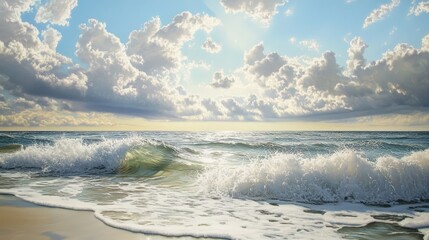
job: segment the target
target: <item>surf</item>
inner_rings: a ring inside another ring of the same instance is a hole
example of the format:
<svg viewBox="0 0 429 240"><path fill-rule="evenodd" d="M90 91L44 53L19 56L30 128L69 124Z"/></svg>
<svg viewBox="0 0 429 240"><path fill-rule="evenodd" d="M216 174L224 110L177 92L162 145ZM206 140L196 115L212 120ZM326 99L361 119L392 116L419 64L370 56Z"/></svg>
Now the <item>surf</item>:
<svg viewBox="0 0 429 240"><path fill-rule="evenodd" d="M0 150L5 153L0 155L0 168L7 169L36 171L44 174L59 175L88 174L116 174L142 176L150 176L173 166L182 169L191 164L186 162L179 154L185 154L191 152L187 149L179 149L160 141L155 141L137 137L129 137L121 139L105 139L101 141L89 143L80 138L61 138L57 139L51 144L34 144L24 148L20 145L10 145L4 146Z"/></svg>
<svg viewBox="0 0 429 240"><path fill-rule="evenodd" d="M339 150L332 154L319 155L314 157L305 157L300 154L290 154L278 153L266 158L257 159L235 167L221 165L208 167L199 176L198 180L203 192L215 196L229 196L235 198L268 199L275 199L313 203L322 203L346 201L376 204L383 204L404 201L408 202L419 201L427 201L429 197L429 149L413 153L401 158L390 156L380 157L372 162L362 154L354 150Z"/></svg>

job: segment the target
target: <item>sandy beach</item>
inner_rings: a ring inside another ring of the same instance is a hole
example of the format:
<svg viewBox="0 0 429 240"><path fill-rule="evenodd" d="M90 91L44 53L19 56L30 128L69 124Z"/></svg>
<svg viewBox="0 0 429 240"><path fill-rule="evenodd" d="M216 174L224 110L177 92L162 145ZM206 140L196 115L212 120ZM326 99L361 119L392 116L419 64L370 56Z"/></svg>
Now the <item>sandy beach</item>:
<svg viewBox="0 0 429 240"><path fill-rule="evenodd" d="M63 209L44 207L29 203L10 195L0 195L0 235L2 239L17 240L23 239L46 240L77 239L128 239L132 240L143 239L159 239L163 237L149 236L141 234L133 233L110 227L95 218L92 212L67 210Z"/></svg>

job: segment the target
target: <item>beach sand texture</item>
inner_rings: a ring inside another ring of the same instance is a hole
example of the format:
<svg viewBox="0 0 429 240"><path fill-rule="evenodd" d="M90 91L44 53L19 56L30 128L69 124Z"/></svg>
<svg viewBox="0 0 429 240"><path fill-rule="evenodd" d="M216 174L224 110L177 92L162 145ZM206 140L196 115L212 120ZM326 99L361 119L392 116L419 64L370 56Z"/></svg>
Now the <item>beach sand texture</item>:
<svg viewBox="0 0 429 240"><path fill-rule="evenodd" d="M132 240L155 239L162 239L162 237L156 236L149 236L126 231L109 227L94 217L93 212L67 210L63 209L44 207L29 203L10 195L0 195L0 239L19 240L26 240L30 239L37 240L85 239L91 240L94 239L123 239Z"/></svg>

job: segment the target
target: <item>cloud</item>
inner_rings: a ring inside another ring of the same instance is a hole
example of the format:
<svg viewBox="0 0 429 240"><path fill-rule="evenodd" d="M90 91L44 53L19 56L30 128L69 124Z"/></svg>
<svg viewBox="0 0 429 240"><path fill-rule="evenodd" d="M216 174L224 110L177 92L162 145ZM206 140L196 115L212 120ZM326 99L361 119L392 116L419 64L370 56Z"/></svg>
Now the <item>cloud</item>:
<svg viewBox="0 0 429 240"><path fill-rule="evenodd" d="M411 112L429 108L429 102L423 93L429 91L429 36L424 36L421 48L417 48L404 44L399 44L392 50L385 53L381 59L367 64L363 55L366 48L368 47L360 37L356 37L351 40L348 52L349 58L345 71L340 67L333 52L325 52L321 57L303 61L274 53L263 54L263 44L259 44L250 49L245 55L245 64L242 69L247 75L247 79L252 79L265 88L265 94L252 96L252 102L258 101L264 104L250 104L250 100L245 104L247 111L255 113L263 119L294 118L319 118L323 115L327 119L331 118L374 115L392 112ZM262 65L270 58L270 64ZM255 67L262 67L263 71Z"/></svg>
<svg viewBox="0 0 429 240"><path fill-rule="evenodd" d="M269 24L274 15L278 14L277 7L281 6L285 4L285 0L220 0L221 4L227 12L235 13L242 12L248 15L252 18L265 24Z"/></svg>
<svg viewBox="0 0 429 240"><path fill-rule="evenodd" d="M317 41L312 39L310 40L303 40L299 42L300 45L305 47L306 48L310 50L317 51L319 51L319 45Z"/></svg>
<svg viewBox="0 0 429 240"><path fill-rule="evenodd" d="M429 1L420 1L422 2L418 2L417 5L413 4L409 11L409 14L414 14L412 15L418 16L422 13L429 13ZM414 1L413 2L414 4Z"/></svg>
<svg viewBox="0 0 429 240"><path fill-rule="evenodd" d="M366 63L365 59L363 55L366 48L368 47L360 37L354 37L350 42L350 46L348 50L348 55L349 59L347 61L346 75L354 75L356 71L362 70Z"/></svg>
<svg viewBox="0 0 429 240"><path fill-rule="evenodd" d="M45 4L39 7L36 15L35 20L38 23L49 23L64 26L70 25L68 21L71 16L72 11L78 4L77 0L48 0Z"/></svg>
<svg viewBox="0 0 429 240"><path fill-rule="evenodd" d="M104 113L93 113L70 111L67 102L46 97L37 97L29 95L24 95L26 96L6 99L0 105L0 127L14 127L18 126L22 127L43 126L108 126L113 124L113 115Z"/></svg>
<svg viewBox="0 0 429 240"><path fill-rule="evenodd" d="M297 43L301 46L307 49L308 50L314 51L318 52L320 47L318 42L316 40L312 39L308 39L299 41L294 37L290 37L289 40L289 41L291 44L295 44Z"/></svg>
<svg viewBox="0 0 429 240"><path fill-rule="evenodd" d="M407 114L387 114L383 115L371 116L359 117L355 119L356 122L361 123L368 125L384 126L388 126L394 124L397 126L426 126L429 122L429 113L419 112Z"/></svg>
<svg viewBox="0 0 429 240"><path fill-rule="evenodd" d="M82 112L58 111L50 111L34 109L27 109L21 112L8 115L0 115L0 127L31 127L35 126L39 127L48 126L93 126L110 126L114 124L113 117L109 114L92 113Z"/></svg>
<svg viewBox="0 0 429 240"><path fill-rule="evenodd" d="M132 64L138 69L150 75L162 74L166 71L174 71L178 69L183 61L183 57L181 51L184 43L192 40L195 33L199 30L203 30L208 33L212 31L212 29L221 23L217 18L211 17L205 14L193 14L189 12L183 12L175 16L172 23L161 27L160 19L157 17L144 24L143 29L133 31L130 35L126 46L128 55L138 60Z"/></svg>
<svg viewBox="0 0 429 240"><path fill-rule="evenodd" d="M224 75L223 71L218 71L220 72L215 72L213 75L213 81L210 85L215 88L230 88L235 81L235 78L233 77L229 77Z"/></svg>
<svg viewBox="0 0 429 240"><path fill-rule="evenodd" d="M42 32L42 41L47 45L53 50L56 50L58 44L62 37L61 33L55 29L50 27L47 28L47 29Z"/></svg>
<svg viewBox="0 0 429 240"><path fill-rule="evenodd" d="M125 114L131 114L152 116L169 115L174 118L174 98L177 94L174 89L170 89L161 77L152 77L136 68L133 64L133 60L127 54L125 45L121 43L119 38L106 30L105 24L94 19L90 19L87 24L81 25L82 33L78 41L76 48L76 55L90 67L84 72L88 77L88 90L86 96L86 103L84 107L97 111L106 111L117 112Z"/></svg>
<svg viewBox="0 0 429 240"><path fill-rule="evenodd" d="M208 38L203 44L201 48L209 53L213 53L212 54L220 52L222 48L223 47L215 42L213 42L211 38Z"/></svg>
<svg viewBox="0 0 429 240"><path fill-rule="evenodd" d="M294 10L292 8L288 8L284 13L284 15L288 17L293 15L294 14Z"/></svg>
<svg viewBox="0 0 429 240"><path fill-rule="evenodd" d="M77 44L76 55L89 66L85 73L88 77L88 88L85 104L77 109L82 111L86 108L94 111L107 112L113 112L131 115L143 116L149 118L187 118L198 117L202 110L198 97L186 94L184 89L172 80L172 76L177 76L182 68L199 65L207 68L207 64L186 63L185 58L182 54L181 49L186 42L190 41L198 30L209 32L220 23L218 19L205 15L198 14L194 15L188 12L184 12L175 16L172 22L162 27L159 18L155 18L145 24L143 28L132 32L127 43L123 44L118 37L106 30L106 25L94 19L89 20L87 24L81 25L82 33Z"/></svg>
<svg viewBox="0 0 429 240"><path fill-rule="evenodd" d="M227 111L227 115L229 120L241 120L239 121L248 120L258 120L257 113L252 111L253 110L245 107L247 106L241 102L240 99L233 99L229 98L231 99L227 99L220 101L223 106Z"/></svg>
<svg viewBox="0 0 429 240"><path fill-rule="evenodd" d="M250 49L244 56L244 60L245 64L249 64L252 65L257 61L262 60L265 56L264 51L264 47L262 42L261 42Z"/></svg>
<svg viewBox="0 0 429 240"><path fill-rule="evenodd" d="M62 37L58 31L50 26L40 33L36 27L22 20L20 15L36 6L34 1L7 1L5 5L0 3L0 28L4 34L0 34L0 110L1 114L0 125L16 125L23 126L64 124L69 121L73 124L94 124L90 118L97 118L102 113L110 113L140 116L151 119L240 120L333 119L394 113L403 114L428 111L429 105L427 94L429 90L429 35L425 36L420 47L401 44L383 54L380 59L368 63L364 56L367 46L362 38L356 37L349 41L348 59L345 67L339 66L334 52L325 52L314 58L291 57L275 52L266 52L262 42L255 45L243 54L243 65L231 71L231 75L225 75L221 69L215 69L211 85L205 84L205 89L220 88L215 92L223 92L222 96L207 97L202 94L189 94L177 79L187 74L185 70L197 67L210 67L206 63L188 60L181 49L200 31L206 36L219 24L219 20L206 14L195 14L184 12L177 14L171 22L163 25L157 17L145 23L142 28L131 32L127 42L123 42L114 34L108 31L106 24L91 18L87 23L80 25L81 33L76 44L76 55L79 60L79 65L55 50ZM87 112L97 112L93 116ZM65 120L59 119L62 113ZM298 44L303 41L293 40Z"/></svg>
<svg viewBox="0 0 429 240"><path fill-rule="evenodd" d="M0 27L3 34L0 35L0 66L1 84L6 91L10 91L12 95L22 96L24 94L62 98L80 98L85 92L87 88L86 83L87 77L74 67L70 59L56 52L55 48L61 37L56 30L49 28L42 33L43 41L39 40L39 32L37 28L30 24L21 20L21 14L29 10L33 5L35 1L12 1L5 4L0 4L0 12L2 12L0 19Z"/></svg>
<svg viewBox="0 0 429 240"><path fill-rule="evenodd" d="M86 111L107 112L143 116L150 118L184 118L191 114L198 115L202 107L195 97L186 95L172 79L182 65L188 66L181 52L182 45L191 39L198 30L209 32L220 23L218 19L209 16L184 12L176 16L172 23L162 26L157 18L145 24L144 29L132 32L127 44L122 43L118 37L107 31L104 23L91 18L87 23L80 26L82 32L76 45L76 55L85 67L73 64L70 59L56 52L56 47L61 38L61 34L50 26L40 34L36 27L21 20L21 13L29 10L34 4L33 0L1 5L0 27L6 34L0 36L0 86L11 97L28 99L30 95L41 98L61 99L68 102L66 109L79 112ZM149 49L155 52L145 51Z"/></svg>
<svg viewBox="0 0 429 240"><path fill-rule="evenodd" d="M380 5L377 9L375 9L371 12L369 16L366 17L364 21L363 28L367 28L370 25L382 19L390 12L400 4L400 0L393 0L388 4L384 4Z"/></svg>
<svg viewBox="0 0 429 240"><path fill-rule="evenodd" d="M245 53L244 57L244 61L245 65L243 67L244 71L249 74L245 78L252 79L258 82L261 86L265 86L265 81L272 75L278 71L286 62L285 58L281 57L278 53L272 52L274 53L264 54L264 48L263 43L259 43L253 47L247 52Z"/></svg>

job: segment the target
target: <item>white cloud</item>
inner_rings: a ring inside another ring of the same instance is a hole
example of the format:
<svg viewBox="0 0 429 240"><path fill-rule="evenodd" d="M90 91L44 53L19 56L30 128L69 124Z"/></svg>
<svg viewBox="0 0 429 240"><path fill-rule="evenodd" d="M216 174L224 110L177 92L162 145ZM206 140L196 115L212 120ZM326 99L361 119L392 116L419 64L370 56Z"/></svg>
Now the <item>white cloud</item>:
<svg viewBox="0 0 429 240"><path fill-rule="evenodd" d="M86 83L87 78L79 70L74 68L71 64L71 60L56 52L54 48L60 39L59 33L53 29L49 29L42 33L43 41L39 40L39 32L35 26L21 20L21 14L29 10L35 1L12 1L5 4L0 4L0 28L4 34L0 34L0 72L4 77L2 83L3 87L8 91L12 91L11 94L21 96L25 93L29 94L45 96L69 98L69 97L78 98L84 94L87 88ZM69 68L68 72L63 70Z"/></svg>
<svg viewBox="0 0 429 240"><path fill-rule="evenodd" d="M220 52L222 48L222 46L213 41L211 38L208 38L203 44L201 48L209 53L213 53L212 54Z"/></svg>
<svg viewBox="0 0 429 240"><path fill-rule="evenodd" d="M328 119L382 114L391 111L404 113L428 109L429 75L429 35L424 37L420 48L400 43L392 50L386 52L379 60L367 64L364 54L367 44L358 36L350 41L347 64L344 69L339 65L334 52L326 52L315 58L288 57L275 52L264 53L264 43L257 44L244 53L243 65L226 76L220 69L214 72L212 85L204 84L203 88L223 95L191 95L178 82L176 78L186 75L186 69L211 67L205 63L189 60L182 52L183 46L193 39L198 31L210 32L221 21L205 14L180 13L168 24L162 25L158 17L144 24L144 28L131 32L127 43L123 43L117 36L107 30L105 23L92 19L81 25L81 34L76 45L76 54L83 66L75 65L72 61L55 50L62 35L50 26L40 34L36 27L21 20L21 14L34 6L34 1L7 1L5 5L0 3L0 27L5 34L0 34L0 108L0 126L9 124L25 126L55 124L40 113L50 113L55 121L62 122L55 116L64 114L66 120L78 124L89 124L90 114L83 114L81 123L72 117L88 111L117 113L154 118L208 120L271 120L291 118L309 118ZM319 49L309 40L305 44L295 39L292 43L309 46L313 49Z"/></svg>
<svg viewBox="0 0 429 240"><path fill-rule="evenodd" d="M211 84L212 87L217 88L230 88L235 81L235 78L233 77L229 77L224 75L223 71L218 71L213 74L213 81Z"/></svg>
<svg viewBox="0 0 429 240"><path fill-rule="evenodd" d="M228 110L220 103L211 99L203 99L201 103L205 110L203 118L208 119L215 120L213 119L222 120L228 120L229 118L228 114Z"/></svg>
<svg viewBox="0 0 429 240"><path fill-rule="evenodd" d="M294 14L294 10L292 8L288 8L284 13L284 15L288 17L293 15Z"/></svg>
<svg viewBox="0 0 429 240"><path fill-rule="evenodd" d="M308 40L303 40L298 43L302 46L303 46L308 49L311 50L315 51L319 51L319 45L317 41L312 39Z"/></svg>
<svg viewBox="0 0 429 240"><path fill-rule="evenodd" d="M202 107L198 101L198 97L186 95L171 78L181 65L189 66L181 52L181 48L184 43L192 39L196 31L201 30L208 32L221 22L215 18L199 14L193 15L188 12L183 12L175 17L172 23L162 27L157 19L147 23L144 30L139 30L131 34L130 39L127 45L123 44L118 37L106 30L105 24L93 19L89 20L87 24L80 25L82 32L76 45L76 54L87 68L72 64L71 60L54 51L61 37L61 33L50 27L41 33L43 40L39 39L39 31L32 25L21 20L20 14L30 9L34 2L26 2L22 1L20 5L13 2L9 4L1 4L0 28L7 34L0 36L0 85L9 95L18 97L25 96L45 96L52 99L63 99L68 102L67 109L75 111L92 111L128 114L149 117L174 118L200 114ZM165 61L157 62L157 54L162 55L158 59L170 61L171 66L166 65ZM146 46L139 49L138 41L144 39L148 40L141 43ZM157 52L139 51L143 49L152 49L150 46L159 46L152 48Z"/></svg>
<svg viewBox="0 0 429 240"><path fill-rule="evenodd" d="M44 31L42 33L43 42L47 45L53 50L56 50L58 44L62 37L61 33L57 30L53 28L49 27Z"/></svg>
<svg viewBox="0 0 429 240"><path fill-rule="evenodd" d="M198 118L202 111L202 107L198 96L188 95L184 89L171 79L185 72L178 69L198 68L210 68L206 63L186 62L181 50L184 44L192 39L197 30L202 30L209 32L220 23L216 18L199 14L193 15L187 11L177 15L169 25L161 26L159 18L155 18L145 24L143 29L134 31L131 33L127 44L123 44L118 37L106 30L105 24L93 19L86 24L81 26L82 32L77 45L77 56L83 61L88 64L89 68L86 73L88 77L89 85L87 96L88 101L85 107L99 111L107 111L151 117L172 118Z"/></svg>
<svg viewBox="0 0 429 240"><path fill-rule="evenodd" d="M40 6L37 12L35 19L37 23L47 23L47 22L58 25L66 26L70 25L68 21L71 16L72 11L78 4L77 0L48 0L44 5Z"/></svg>
<svg viewBox="0 0 429 240"><path fill-rule="evenodd" d="M136 95L137 91L133 84L139 73L132 65L130 60L126 54L125 47L116 36L106 31L105 24L101 23L94 19L90 19L87 24L81 25L82 33L76 46L76 55L83 61L89 65L89 70L85 73L89 76L91 87L87 93L93 96L108 97L115 93L121 95Z"/></svg>
<svg viewBox="0 0 429 240"><path fill-rule="evenodd" d="M174 71L178 69L183 61L181 49L185 43L193 39L194 34L199 30L203 30L208 33L215 27L220 24L219 20L213 17L207 15L195 14L188 12L182 12L173 19L173 22L165 26L161 27L161 23L159 18L154 18L145 24L143 29L133 31L130 35L127 45L127 54L131 56L135 55L141 57L144 61L134 66L150 75L161 74L166 71Z"/></svg>
<svg viewBox="0 0 429 240"><path fill-rule="evenodd" d="M233 120L241 120L239 121L248 120L254 120L258 119L257 114L256 112L252 111L252 109L246 108L246 105L241 102L240 103L240 99L235 99L229 98L231 99L227 99L220 101L223 106L227 111L227 113L228 119Z"/></svg>
<svg viewBox="0 0 429 240"><path fill-rule="evenodd" d="M244 56L244 60L245 64L249 64L252 65L257 61L262 60L265 56L264 51L264 47L262 42L261 42L250 49Z"/></svg>
<svg viewBox="0 0 429 240"><path fill-rule="evenodd" d="M130 35L128 43L123 45L118 37L106 30L105 24L93 19L81 26L82 33L78 41L76 55L90 67L85 73L88 77L88 88L85 105L83 107L98 111L107 111L148 117L198 119L204 110L199 96L189 95L173 78L186 73L180 69L197 68L209 68L210 66L203 62L187 62L181 51L184 44L192 39L197 30L202 30L209 32L220 22L216 18L199 14L193 15L187 11L175 16L172 23L162 26L158 17L144 24L144 29L133 31Z"/></svg>
<svg viewBox="0 0 429 240"><path fill-rule="evenodd" d="M295 37L290 37L289 40L290 43L294 45L294 44L298 43L301 46L307 49L308 50L314 51L318 52L320 47L318 42L316 40L312 39L306 39L298 41Z"/></svg>
<svg viewBox="0 0 429 240"><path fill-rule="evenodd" d="M131 58L127 55L125 46L120 42L119 38L106 30L105 24L101 23L94 19L90 19L87 24L81 26L82 33L77 44L76 55L83 61L88 64L89 68L85 73L88 77L88 89L86 97L88 100L86 107L101 111L123 111L128 114L149 115L175 115L175 96L179 95L174 88L170 88L161 76L155 78L147 75L146 73L137 69L133 64Z"/></svg>
<svg viewBox="0 0 429 240"><path fill-rule="evenodd" d="M278 14L277 7L281 6L285 4L285 0L220 0L221 4L227 12L237 13L238 12L242 12L248 15L254 19L263 23L266 24L270 23L273 16Z"/></svg>
<svg viewBox="0 0 429 240"><path fill-rule="evenodd" d="M378 8L373 10L370 14L370 15L366 17L364 21L363 28L366 28L370 25L382 19L395 8L400 5L400 0L390 0L392 1L388 4L383 4L378 7Z"/></svg>
<svg viewBox="0 0 429 240"><path fill-rule="evenodd" d="M248 71L251 73L255 74L259 77L267 77L278 71L285 63L285 59L283 58L278 54L274 52L264 56L265 57L255 62L252 64L247 66Z"/></svg>
<svg viewBox="0 0 429 240"><path fill-rule="evenodd" d="M421 49L424 51L429 52L429 33L428 35L424 36L422 40L422 45Z"/></svg>
<svg viewBox="0 0 429 240"><path fill-rule="evenodd" d="M350 42L350 46L348 50L348 55L349 59L347 61L347 67L345 73L345 74L349 76L353 76L354 75L356 71L362 70L366 63L363 55L366 48L368 47L360 37L354 37Z"/></svg>
<svg viewBox="0 0 429 240"><path fill-rule="evenodd" d="M258 59L245 62L243 69L248 75L246 79L252 79L266 89L265 94L253 96L253 100L243 104L249 113L254 113L253 117L265 119L305 116L312 117L322 116L329 118L330 113L338 113L335 117L348 117L365 115L382 114L391 111L411 111L429 107L429 102L422 92L429 92L429 60L429 35L422 39L422 45L420 49L403 44L399 44L391 51L386 52L380 60L367 64L363 54L367 46L360 37L355 37L350 41L349 58L345 72L337 63L334 52L326 52L320 58L316 58L311 61L302 61L273 53L265 55L263 51L263 45L259 44L251 49L246 55L248 59ZM271 58L270 68L264 67L256 71L256 66L262 67L261 63ZM256 101L264 104L249 104Z"/></svg>
<svg viewBox="0 0 429 240"><path fill-rule="evenodd" d="M412 15L418 16L422 13L429 13L429 1L420 1L422 2L418 2L417 5L414 5L410 8L409 13L410 14L414 14ZM414 4L414 1L413 2Z"/></svg>

